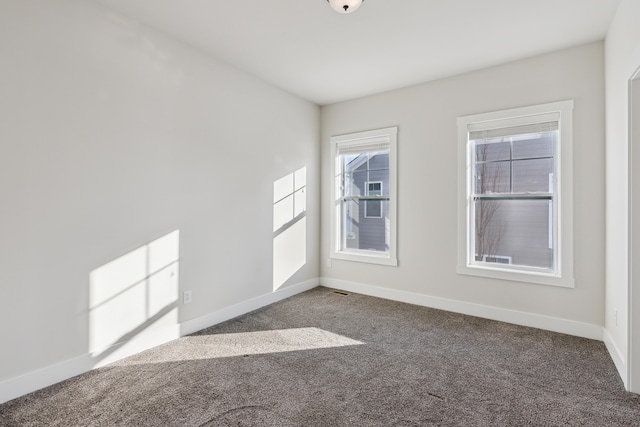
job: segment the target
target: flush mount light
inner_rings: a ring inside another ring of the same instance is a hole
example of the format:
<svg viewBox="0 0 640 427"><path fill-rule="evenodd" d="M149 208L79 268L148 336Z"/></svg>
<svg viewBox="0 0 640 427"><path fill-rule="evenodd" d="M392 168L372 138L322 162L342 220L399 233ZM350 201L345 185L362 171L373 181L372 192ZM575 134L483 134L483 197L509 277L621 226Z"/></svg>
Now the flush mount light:
<svg viewBox="0 0 640 427"><path fill-rule="evenodd" d="M327 0L330 5L335 11L339 13L346 14L351 13L358 9L364 0Z"/></svg>

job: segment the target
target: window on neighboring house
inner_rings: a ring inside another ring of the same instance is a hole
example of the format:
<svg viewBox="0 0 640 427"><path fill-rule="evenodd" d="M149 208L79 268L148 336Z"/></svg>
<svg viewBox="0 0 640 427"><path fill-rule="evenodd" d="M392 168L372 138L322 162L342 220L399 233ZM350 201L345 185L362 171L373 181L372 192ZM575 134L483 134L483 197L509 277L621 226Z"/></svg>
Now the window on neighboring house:
<svg viewBox="0 0 640 427"><path fill-rule="evenodd" d="M396 226L396 161L397 127L331 137L332 150L334 158L334 174L333 199L335 203L335 212L332 216L332 241L331 258L375 263L387 265L397 265L395 242Z"/></svg>
<svg viewBox="0 0 640 427"><path fill-rule="evenodd" d="M458 118L460 146L460 224L459 273L562 286L573 286L572 267L572 198L571 193L572 117L573 101L555 103Z"/></svg>
<svg viewBox="0 0 640 427"><path fill-rule="evenodd" d="M511 264L511 257L494 255L493 256L487 255L483 255L483 256L482 260L486 262L498 263L503 264Z"/></svg>
<svg viewBox="0 0 640 427"><path fill-rule="evenodd" d="M382 199L384 197L382 191L382 181L378 181L376 182L366 182L365 185L366 194L367 198L364 202L365 212L365 218L383 218L383 209L382 200L375 200L378 198Z"/></svg>

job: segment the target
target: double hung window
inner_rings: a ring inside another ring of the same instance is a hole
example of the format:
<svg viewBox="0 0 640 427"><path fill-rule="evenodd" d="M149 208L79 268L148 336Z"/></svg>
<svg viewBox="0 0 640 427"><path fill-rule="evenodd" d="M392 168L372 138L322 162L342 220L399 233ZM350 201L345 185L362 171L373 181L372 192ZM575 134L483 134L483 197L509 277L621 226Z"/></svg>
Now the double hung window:
<svg viewBox="0 0 640 427"><path fill-rule="evenodd" d="M571 232L571 124L572 101L555 103L459 118L461 187L460 240L459 272L469 274L572 287Z"/></svg>
<svg viewBox="0 0 640 427"><path fill-rule="evenodd" d="M333 187L334 212L332 216L332 258L375 263L389 265L396 265L395 232L396 210L396 163L397 127L331 137L334 162L333 176L335 180Z"/></svg>

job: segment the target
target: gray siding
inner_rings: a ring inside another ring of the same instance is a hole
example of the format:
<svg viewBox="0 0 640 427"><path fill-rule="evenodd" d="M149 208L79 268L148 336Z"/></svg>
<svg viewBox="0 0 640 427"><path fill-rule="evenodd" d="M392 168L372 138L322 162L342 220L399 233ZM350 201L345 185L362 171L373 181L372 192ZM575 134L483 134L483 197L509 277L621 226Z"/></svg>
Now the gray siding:
<svg viewBox="0 0 640 427"><path fill-rule="evenodd" d="M376 218L366 217L365 201L361 201L358 206L351 206L352 220L351 218L352 230L355 235L352 239L347 239L347 248L381 251L388 251L388 246L386 225L389 219L389 210L387 201L373 201L367 203L381 204L382 218ZM382 182L382 191L383 195L389 195L389 154L380 154L374 156L357 168L353 175L353 180L352 184L358 195L366 195L366 182ZM373 205L369 211L370 214L376 210Z"/></svg>
<svg viewBox="0 0 640 427"><path fill-rule="evenodd" d="M486 255L506 256L511 258L511 264L548 268L553 268L553 251L549 246L549 202L545 200L538 200L534 201L509 201L491 202L499 204L487 229L487 234L495 237L497 241L492 248L484 251Z"/></svg>
<svg viewBox="0 0 640 427"><path fill-rule="evenodd" d="M480 209L486 209L484 220L486 224L481 238L476 234L476 256L481 260L483 255L502 257L509 257L512 264L547 268L553 268L553 251L549 237L552 225L550 213L551 202L547 200L512 200L490 201L476 201L476 227L481 221ZM515 193L545 193L549 191L549 176L554 173L553 160L553 136L549 134L539 139L528 139L513 142L512 149L510 143L498 142L479 144L476 153L476 159L479 163L476 170L476 194Z"/></svg>

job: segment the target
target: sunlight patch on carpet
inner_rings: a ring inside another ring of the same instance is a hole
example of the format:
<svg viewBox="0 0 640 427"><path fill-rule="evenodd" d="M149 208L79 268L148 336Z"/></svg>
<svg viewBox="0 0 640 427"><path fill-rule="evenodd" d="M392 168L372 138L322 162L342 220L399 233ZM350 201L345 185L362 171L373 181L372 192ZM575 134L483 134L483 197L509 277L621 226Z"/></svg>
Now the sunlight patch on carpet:
<svg viewBox="0 0 640 427"><path fill-rule="evenodd" d="M146 363L169 362L254 355L296 351L312 350L360 345L365 343L314 327L301 328L221 334L188 336L181 338L178 344L165 349L157 355L152 352L130 359L129 363Z"/></svg>

